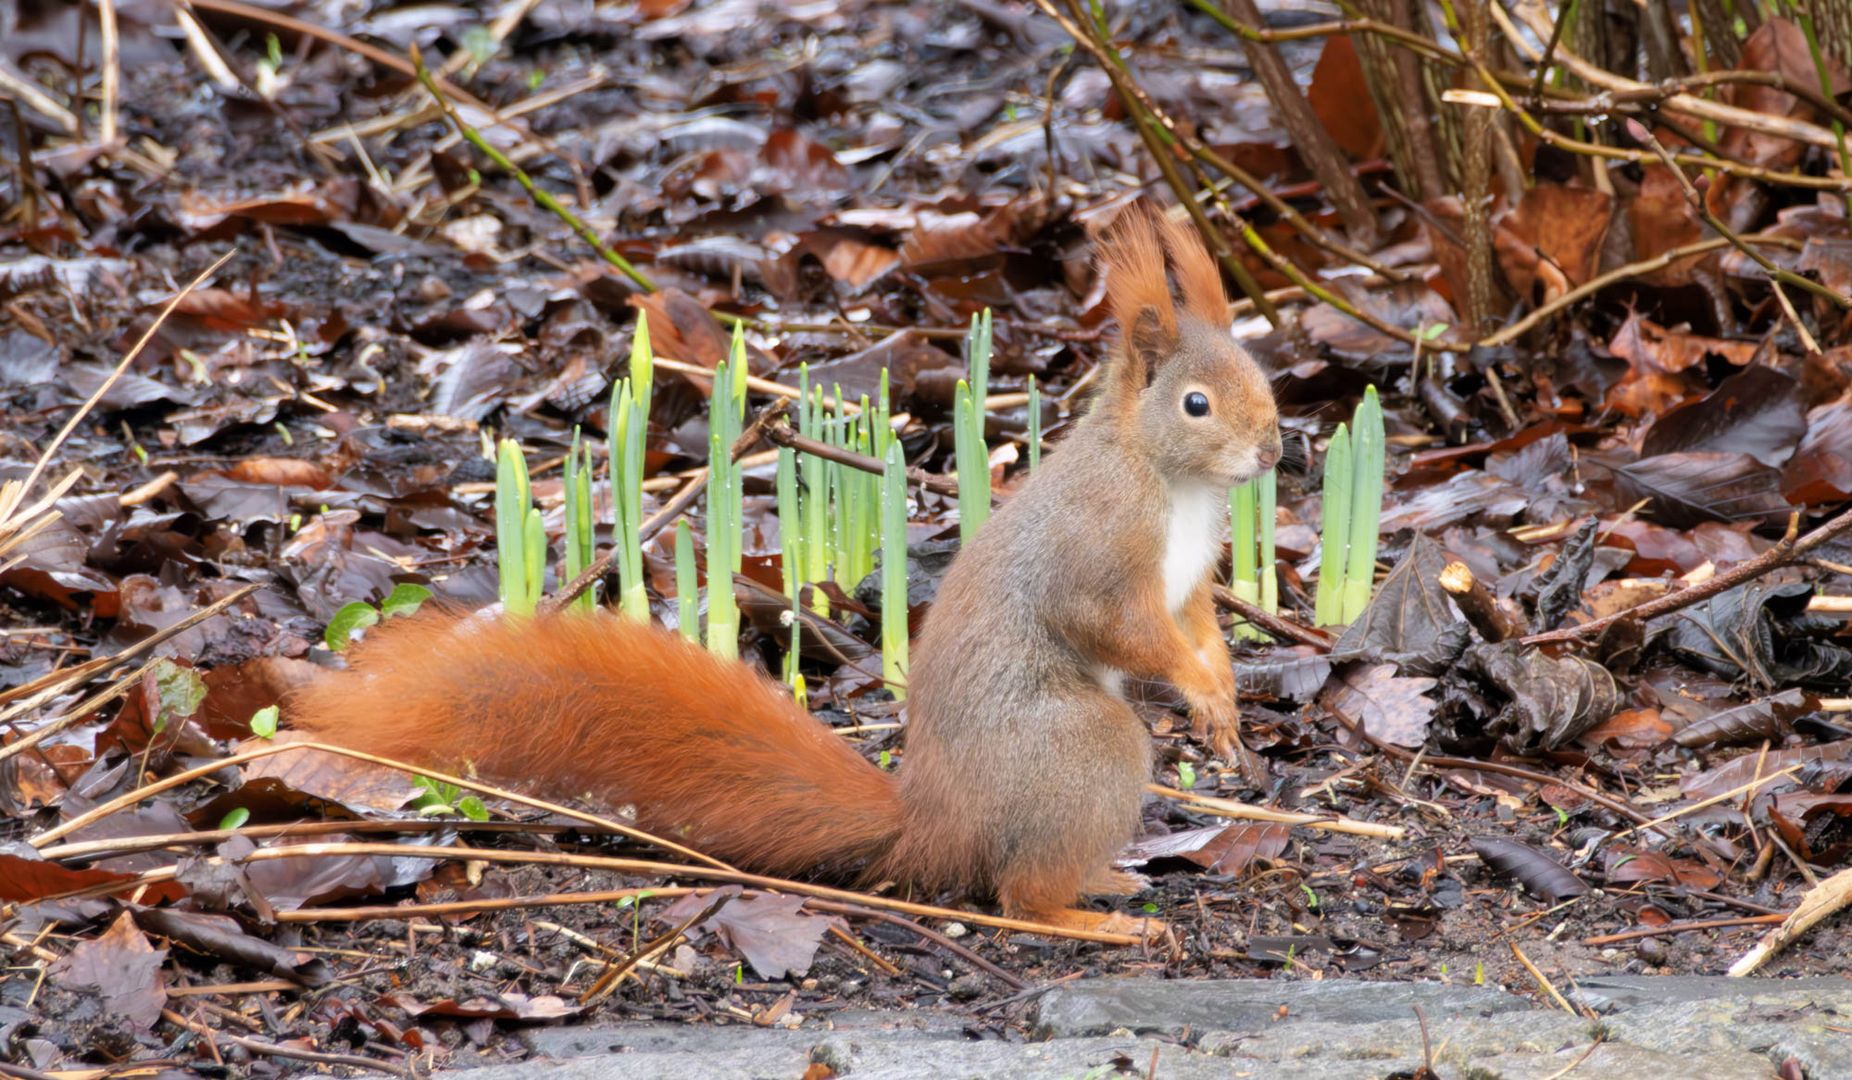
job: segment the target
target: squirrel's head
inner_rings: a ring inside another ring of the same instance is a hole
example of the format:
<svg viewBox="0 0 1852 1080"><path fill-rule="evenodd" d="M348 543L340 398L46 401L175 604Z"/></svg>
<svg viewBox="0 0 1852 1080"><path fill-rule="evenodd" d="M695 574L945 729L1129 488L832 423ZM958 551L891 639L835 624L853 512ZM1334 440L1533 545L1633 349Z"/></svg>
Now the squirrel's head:
<svg viewBox="0 0 1852 1080"><path fill-rule="evenodd" d="M1249 480L1275 465L1281 453L1277 408L1268 380L1256 362L1230 335L1229 306L1217 266L1191 223L1167 220L1140 204L1121 214L1104 235L1099 252L1109 300L1121 329L1120 344L1107 370L1102 402L1169 481L1231 486Z"/></svg>

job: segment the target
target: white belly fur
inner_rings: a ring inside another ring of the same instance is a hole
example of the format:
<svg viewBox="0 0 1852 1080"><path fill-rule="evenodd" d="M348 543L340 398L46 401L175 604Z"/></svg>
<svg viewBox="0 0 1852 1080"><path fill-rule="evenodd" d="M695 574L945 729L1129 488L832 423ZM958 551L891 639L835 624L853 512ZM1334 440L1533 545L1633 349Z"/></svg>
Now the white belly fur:
<svg viewBox="0 0 1852 1080"><path fill-rule="evenodd" d="M1220 555L1222 536L1228 511L1227 491L1202 485L1171 488L1169 512L1162 569L1167 607L1175 614L1208 574Z"/></svg>

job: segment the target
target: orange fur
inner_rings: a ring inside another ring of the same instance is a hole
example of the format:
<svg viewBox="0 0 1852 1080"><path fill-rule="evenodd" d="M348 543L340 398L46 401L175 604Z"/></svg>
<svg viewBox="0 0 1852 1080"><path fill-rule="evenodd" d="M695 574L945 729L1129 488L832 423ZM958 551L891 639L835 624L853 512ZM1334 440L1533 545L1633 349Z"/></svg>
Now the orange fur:
<svg viewBox="0 0 1852 1080"><path fill-rule="evenodd" d="M1174 271L1185 311L1213 326L1224 327L1229 324L1229 307L1219 267L1205 245L1201 235L1190 220L1165 218L1163 226L1166 247L1171 256Z"/></svg>
<svg viewBox="0 0 1852 1080"><path fill-rule="evenodd" d="M1154 315L1165 337L1173 339L1177 331L1176 314L1165 270L1165 257L1156 214L1145 203L1137 203L1123 211L1107 229L1100 243L1099 262L1106 279L1108 298L1115 317L1123 330L1128 333L1142 311L1150 310Z"/></svg>
<svg viewBox="0 0 1852 1080"><path fill-rule="evenodd" d="M677 839L720 859L787 876L825 866L852 871L890 846L899 829L899 806L893 781L795 703L789 693L741 665L721 660L674 634L617 617L469 620L423 614L382 627L355 649L352 675L330 675L297 692L286 705L292 725L354 748L434 767L473 765L484 778L546 788L568 798L590 793L608 806L635 805L641 826L658 831L685 830Z"/></svg>

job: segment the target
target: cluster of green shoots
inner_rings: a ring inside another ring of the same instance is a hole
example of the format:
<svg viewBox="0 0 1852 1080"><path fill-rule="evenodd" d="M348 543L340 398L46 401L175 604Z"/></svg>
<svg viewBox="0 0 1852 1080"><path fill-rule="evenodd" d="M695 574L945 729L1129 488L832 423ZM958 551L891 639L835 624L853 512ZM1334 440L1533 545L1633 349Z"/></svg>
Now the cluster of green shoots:
<svg viewBox="0 0 1852 1080"><path fill-rule="evenodd" d="M1376 389L1368 387L1349 427L1340 423L1329 444L1325 467L1320 567L1315 600L1316 621L1320 625L1349 624L1357 619L1368 605L1373 587L1385 477L1386 444L1383 414Z"/></svg>
<svg viewBox="0 0 1852 1080"><path fill-rule="evenodd" d="M832 580L849 591L875 570L878 551L882 570L884 677L899 690L906 661L905 457L892 430L889 372L883 368L875 400L863 395L858 407L847 402L837 385L834 399L826 399L820 386L812 386L808 365L800 367L796 418L799 434L831 446L884 462L884 472L875 473L787 448L779 450L777 487L783 554L785 595L791 606L791 646L787 654L787 676L796 681L805 586ZM828 596L813 587L809 596L812 609L822 616L828 614ZM900 483L890 482L898 460ZM894 595L899 597L898 607L888 605Z"/></svg>
<svg viewBox="0 0 1852 1080"><path fill-rule="evenodd" d="M805 586L832 581L849 590L881 567L883 677L901 693L907 665L907 482L904 450L893 432L888 371L882 370L878 395L857 405L812 386L808 367L801 368L797 420L800 433L837 448L883 462L879 474L786 448L779 453L777 480L786 594L793 607L788 674L801 687L797 664ZM743 490L740 466L731 457L745 418L748 365L744 339L736 328L729 357L714 372L708 410L709 456L705 495L707 594L705 645L711 652L736 657L741 619L731 580L742 569ZM646 322L639 322L627 375L613 387L607 429L620 612L645 622L651 617L641 547L643 481L654 361ZM533 504L526 462L514 439L499 444L495 512L503 610L520 616L534 613L542 594L548 549L540 512ZM576 431L564 464L563 578L570 580L594 562L596 541L590 449ZM692 530L686 520L677 522L673 544L679 630L689 640L701 639L699 577ZM818 614L828 615L828 595L812 588L808 600ZM589 590L573 602L572 611L592 612L596 602ZM977 460L985 463L980 412L975 423ZM983 368L988 366L989 313L982 322ZM986 492L981 505L988 509L988 471L980 467Z"/></svg>

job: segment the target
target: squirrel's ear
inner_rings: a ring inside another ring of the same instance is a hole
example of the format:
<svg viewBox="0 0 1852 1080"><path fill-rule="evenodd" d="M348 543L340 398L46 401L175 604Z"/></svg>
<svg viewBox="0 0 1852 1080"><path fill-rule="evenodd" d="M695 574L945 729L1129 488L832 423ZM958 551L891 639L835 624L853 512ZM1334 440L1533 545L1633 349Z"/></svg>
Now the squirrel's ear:
<svg viewBox="0 0 1852 1080"><path fill-rule="evenodd" d="M1177 317L1170 289L1158 216L1147 206L1140 203L1124 210L1105 233L1100 244L1100 264L1106 276L1108 299L1121 328L1123 342L1117 382L1133 391L1142 390L1154 376L1159 363L1173 350L1177 337Z"/></svg>
<svg viewBox="0 0 1852 1080"><path fill-rule="evenodd" d="M1124 331L1124 355L1121 369L1122 383L1133 392L1142 390L1150 385L1163 362L1176 348L1177 336L1174 326L1167 327L1161 313L1149 306L1138 311Z"/></svg>

